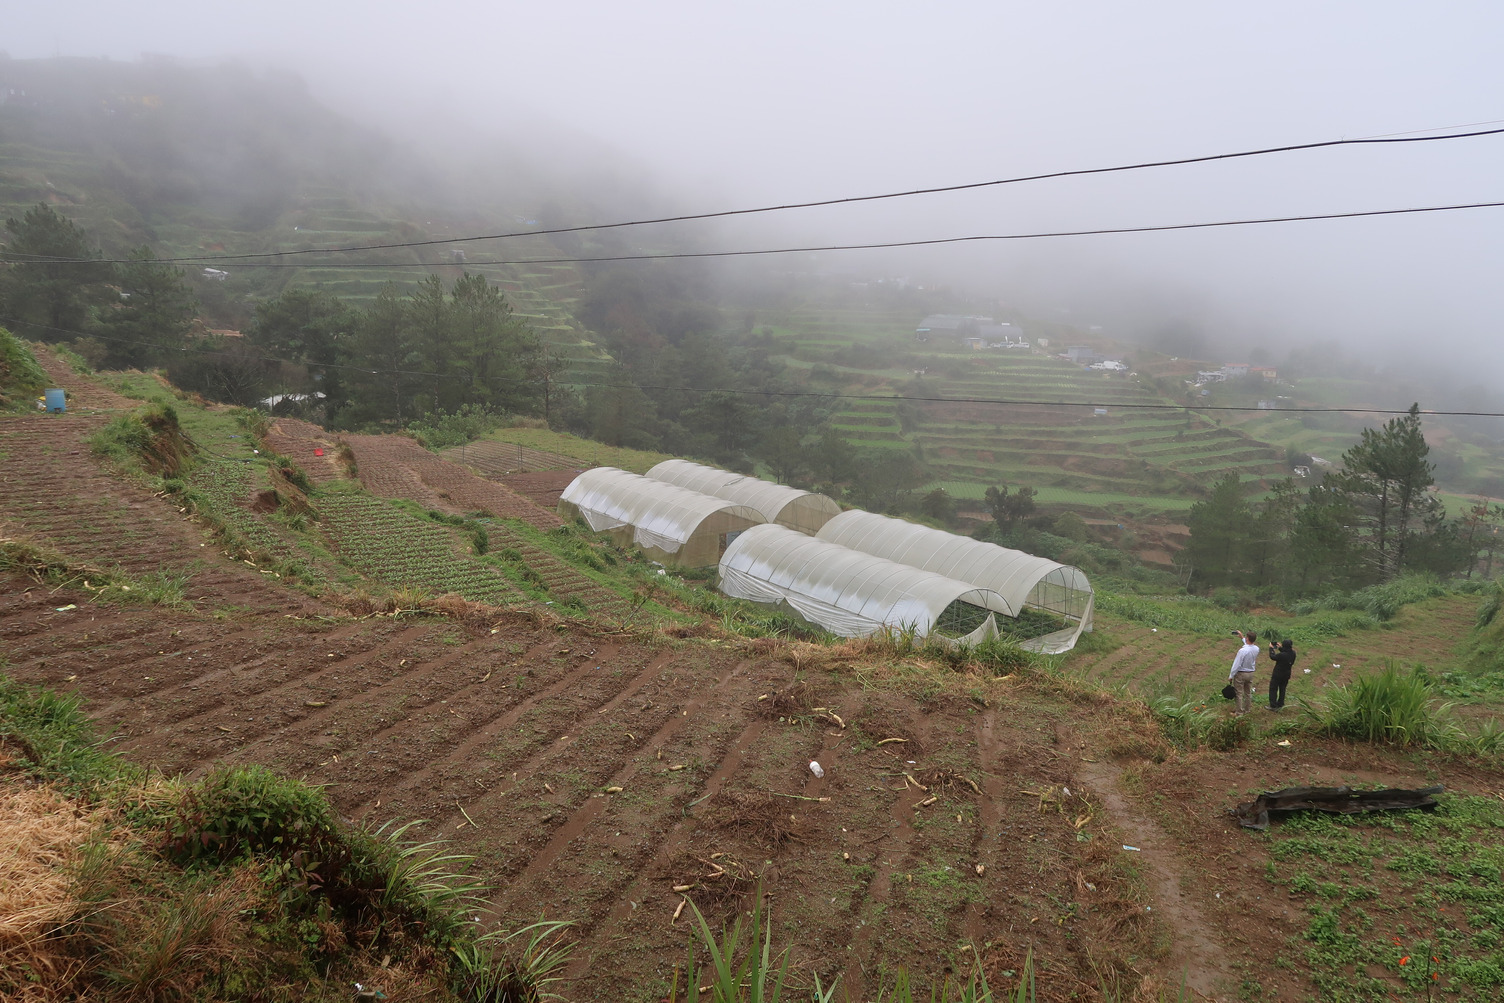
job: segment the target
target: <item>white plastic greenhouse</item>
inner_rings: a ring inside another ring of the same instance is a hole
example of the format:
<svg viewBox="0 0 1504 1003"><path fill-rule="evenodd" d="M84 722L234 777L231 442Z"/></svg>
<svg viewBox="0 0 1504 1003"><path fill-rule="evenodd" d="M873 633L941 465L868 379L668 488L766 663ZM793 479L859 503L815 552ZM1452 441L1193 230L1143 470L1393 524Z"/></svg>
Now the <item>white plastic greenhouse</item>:
<svg viewBox="0 0 1504 1003"><path fill-rule="evenodd" d="M596 532L608 532L620 542L634 544L655 560L688 568L715 565L736 534L765 522L763 516L754 508L611 467L597 467L583 472L563 490L557 511L567 520L579 516Z"/></svg>
<svg viewBox="0 0 1504 1003"><path fill-rule="evenodd" d="M768 523L775 523L811 535L841 511L837 503L825 495L778 484L681 459L668 459L648 470L646 476L757 509Z"/></svg>
<svg viewBox="0 0 1504 1003"><path fill-rule="evenodd" d="M994 614L1008 615L1009 607L1000 595L988 589L840 546L770 523L747 530L732 542L720 561L720 590L727 595L790 609L807 620L841 636L862 637L887 629L943 638L953 642L977 643L998 633Z"/></svg>
<svg viewBox="0 0 1504 1003"><path fill-rule="evenodd" d="M999 594L1007 604L1003 615L1018 617L1029 607L1058 617L1062 628L1024 642L1025 647L1045 653L1070 651L1083 631L1091 630L1094 596L1086 575L1075 567L939 530L859 510L849 510L829 520L816 535L818 539L951 578Z"/></svg>

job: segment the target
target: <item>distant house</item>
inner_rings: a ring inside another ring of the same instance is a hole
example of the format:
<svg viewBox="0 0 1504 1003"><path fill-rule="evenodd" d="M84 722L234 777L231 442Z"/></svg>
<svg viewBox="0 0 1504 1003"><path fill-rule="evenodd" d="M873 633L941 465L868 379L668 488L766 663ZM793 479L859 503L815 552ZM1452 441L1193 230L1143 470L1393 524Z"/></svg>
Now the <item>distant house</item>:
<svg viewBox="0 0 1504 1003"><path fill-rule="evenodd" d="M1022 337L1022 331L1014 325L1007 323L998 323L991 317L936 314L926 316L915 329L916 340L946 339L960 342L980 338L984 342L1009 340Z"/></svg>
<svg viewBox="0 0 1504 1003"><path fill-rule="evenodd" d="M205 267L201 273L203 278L215 281L223 281L228 278L229 274L227 271L217 269L210 267Z"/></svg>
<svg viewBox="0 0 1504 1003"><path fill-rule="evenodd" d="M969 337L964 339L964 343L970 348L975 351L983 350L987 347L987 343L985 339L981 337Z"/></svg>
<svg viewBox="0 0 1504 1003"><path fill-rule="evenodd" d="M933 337L953 339L958 339L975 333L976 327L971 318L957 315L937 315L926 316L915 330L916 339L920 341L928 341Z"/></svg>
<svg viewBox="0 0 1504 1003"><path fill-rule="evenodd" d="M984 323L979 323L978 334L988 341L998 341L1009 343L1015 340L1022 340L1022 330L1012 323L996 323L986 322L987 318L977 318Z"/></svg>
<svg viewBox="0 0 1504 1003"><path fill-rule="evenodd" d="M1088 368L1094 370L1108 372L1123 372L1127 370L1127 366L1119 360L1112 360L1108 359L1090 364Z"/></svg>
<svg viewBox="0 0 1504 1003"><path fill-rule="evenodd" d="M1100 361L1101 357L1093 350L1086 346L1075 345L1067 348L1064 354L1071 362L1088 365Z"/></svg>
<svg viewBox="0 0 1504 1003"><path fill-rule="evenodd" d="M1258 366L1254 366L1249 368L1249 374L1258 376L1267 381L1274 382L1277 380L1277 371L1274 367Z"/></svg>
<svg viewBox="0 0 1504 1003"><path fill-rule="evenodd" d="M1306 465L1297 465L1293 467L1293 472L1295 476L1305 478L1310 476L1310 467Z"/></svg>
<svg viewBox="0 0 1504 1003"><path fill-rule="evenodd" d="M1229 363L1222 366L1222 371L1227 379L1238 379L1248 376L1250 368L1247 363Z"/></svg>
<svg viewBox="0 0 1504 1003"><path fill-rule="evenodd" d="M1108 413L1108 409L1104 407L1097 407L1093 409L1093 416L1106 416Z"/></svg>

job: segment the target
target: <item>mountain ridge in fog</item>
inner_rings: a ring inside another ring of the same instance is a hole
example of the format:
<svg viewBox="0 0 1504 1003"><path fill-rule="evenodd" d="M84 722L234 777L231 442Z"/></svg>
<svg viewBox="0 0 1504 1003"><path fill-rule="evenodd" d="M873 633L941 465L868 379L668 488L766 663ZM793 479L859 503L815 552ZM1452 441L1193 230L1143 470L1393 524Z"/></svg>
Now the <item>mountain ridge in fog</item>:
<svg viewBox="0 0 1504 1003"><path fill-rule="evenodd" d="M0 174L0 211L11 216L40 201L51 204L83 226L112 255L146 243L165 253L194 254L227 240L244 250L259 250L255 236L271 230L312 199L339 200L399 224L427 225L436 213L446 218L438 226L459 235L459 225L490 232L547 214L552 222L581 222L603 190L633 208L653 203L641 175L624 170L593 194L553 183L555 172L535 158L526 140L476 137L471 147L398 140L391 132L337 112L314 96L299 76L234 62L196 63L156 56L134 62L59 57L33 60L0 59L0 144L8 153ZM371 243L368 234L339 243Z"/></svg>

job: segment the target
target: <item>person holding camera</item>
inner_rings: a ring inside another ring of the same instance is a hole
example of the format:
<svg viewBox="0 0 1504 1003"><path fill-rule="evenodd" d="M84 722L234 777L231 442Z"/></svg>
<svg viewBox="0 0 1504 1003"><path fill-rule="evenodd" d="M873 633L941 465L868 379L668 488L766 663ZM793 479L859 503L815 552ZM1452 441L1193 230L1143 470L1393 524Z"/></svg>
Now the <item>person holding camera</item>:
<svg viewBox="0 0 1504 1003"><path fill-rule="evenodd" d="M1285 639L1277 646L1271 642L1269 649L1269 654L1272 665L1269 687L1269 706L1271 710L1278 711L1284 706L1286 689L1296 657L1291 639Z"/></svg>
<svg viewBox="0 0 1504 1003"><path fill-rule="evenodd" d="M1243 642L1233 661L1229 676L1229 684L1234 688L1237 712L1240 716L1249 712L1251 708L1253 678L1259 650L1254 632L1233 631L1242 637Z"/></svg>

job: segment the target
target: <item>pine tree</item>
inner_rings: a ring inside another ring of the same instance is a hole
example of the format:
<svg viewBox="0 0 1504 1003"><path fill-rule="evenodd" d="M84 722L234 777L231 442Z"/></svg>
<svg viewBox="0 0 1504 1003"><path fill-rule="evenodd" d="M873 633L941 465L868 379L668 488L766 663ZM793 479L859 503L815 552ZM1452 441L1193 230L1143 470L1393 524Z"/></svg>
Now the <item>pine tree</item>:
<svg viewBox="0 0 1504 1003"><path fill-rule="evenodd" d="M1230 472L1214 484L1209 495L1192 506L1186 519L1191 535L1179 559L1190 568L1191 580L1209 587L1234 582L1248 566L1246 550L1252 529L1253 513L1245 498L1241 482L1236 472Z"/></svg>
<svg viewBox="0 0 1504 1003"><path fill-rule="evenodd" d="M1407 567L1407 551L1416 538L1440 531L1441 503L1427 491L1434 484L1433 466L1428 460L1429 448L1423 435L1418 404L1412 404L1406 415L1392 419L1379 430L1364 429L1359 442L1343 454L1343 470L1329 479L1332 487L1346 495L1358 514L1360 550L1373 578L1387 581L1397 576Z"/></svg>
<svg viewBox="0 0 1504 1003"><path fill-rule="evenodd" d="M100 260L85 231L43 203L27 211L21 219L7 218L5 228L11 235L0 256L9 266L0 270L0 309L14 333L52 342L79 337L89 323L91 306L104 300L105 286L114 276L110 265Z"/></svg>

